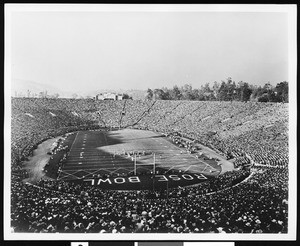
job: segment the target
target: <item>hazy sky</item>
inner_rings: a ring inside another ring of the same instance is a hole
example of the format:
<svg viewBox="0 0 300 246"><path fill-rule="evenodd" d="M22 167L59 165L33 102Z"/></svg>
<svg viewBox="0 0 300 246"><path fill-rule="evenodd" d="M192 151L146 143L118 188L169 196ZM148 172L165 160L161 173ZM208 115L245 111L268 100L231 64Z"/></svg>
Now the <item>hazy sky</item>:
<svg viewBox="0 0 300 246"><path fill-rule="evenodd" d="M12 12L11 33L11 46L12 78L29 80L52 85L63 90L69 90L73 89L86 91L96 89L140 89L168 87L190 83L194 88L198 88L205 83L224 80L228 77L232 77L236 82L241 80L256 84L263 84L269 81L274 84L288 79L288 24L287 13L234 12L75 12Z"/></svg>

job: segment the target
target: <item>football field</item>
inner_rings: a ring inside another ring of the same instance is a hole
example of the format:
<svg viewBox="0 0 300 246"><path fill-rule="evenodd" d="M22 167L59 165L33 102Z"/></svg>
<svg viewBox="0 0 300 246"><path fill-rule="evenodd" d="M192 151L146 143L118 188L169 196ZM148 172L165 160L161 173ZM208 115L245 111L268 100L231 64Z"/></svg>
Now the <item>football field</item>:
<svg viewBox="0 0 300 246"><path fill-rule="evenodd" d="M214 176L220 174L221 168L216 161L207 159L189 153L183 148L177 146L168 138L163 135L151 131L126 129L111 131L78 131L70 148L70 151L58 179L67 180L88 179L106 176L108 177L117 176L125 177L129 174L134 175L136 163L136 175L152 175L155 162L155 174L167 173L172 174L176 173L187 174L203 174L206 176Z"/></svg>

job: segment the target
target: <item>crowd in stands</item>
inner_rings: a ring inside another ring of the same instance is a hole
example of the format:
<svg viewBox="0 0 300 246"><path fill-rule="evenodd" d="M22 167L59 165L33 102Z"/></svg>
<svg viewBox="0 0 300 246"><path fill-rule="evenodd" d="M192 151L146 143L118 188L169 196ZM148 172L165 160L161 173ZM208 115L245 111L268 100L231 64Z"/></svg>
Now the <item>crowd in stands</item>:
<svg viewBox="0 0 300 246"><path fill-rule="evenodd" d="M194 232L261 233L287 233L288 175L288 105L275 103L239 102L151 101L96 101L89 99L54 99L12 98L11 137L12 177L12 204L11 225L16 232L110 232L114 233L129 232L164 232L187 233ZM164 198L152 191L133 191L123 192L103 190L82 186L71 186L67 183L60 183L43 180L35 185L22 183L20 174L23 170L22 161L28 157L36 146L46 139L81 129L94 129L98 127L131 127L156 131L168 134L179 133L184 137L192 139L214 149L229 159L233 159L236 168L246 165L257 165L256 170L243 182L235 186L240 180L236 173L227 173L210 183L205 182L199 186L173 189L168 192L168 199Z"/></svg>
<svg viewBox="0 0 300 246"><path fill-rule="evenodd" d="M41 181L36 185L27 184L20 182L14 182L12 189L12 227L15 232L43 232L84 233L137 233L141 232L148 233L209 233L213 232L220 233L287 233L287 208L288 204L287 189L281 169L259 169L252 177L236 186L228 185L246 173L241 173L228 174L222 178L203 183L199 186L173 189L168 192L168 199L162 199L160 192L146 191L127 191L123 192L108 190L102 190L94 186L82 185L75 185L67 182Z"/></svg>

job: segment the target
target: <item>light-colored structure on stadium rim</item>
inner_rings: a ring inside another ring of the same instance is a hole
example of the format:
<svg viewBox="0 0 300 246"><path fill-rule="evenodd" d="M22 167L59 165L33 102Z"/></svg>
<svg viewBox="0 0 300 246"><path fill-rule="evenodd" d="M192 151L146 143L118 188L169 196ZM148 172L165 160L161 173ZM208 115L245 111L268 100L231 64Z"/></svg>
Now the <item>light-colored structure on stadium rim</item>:
<svg viewBox="0 0 300 246"><path fill-rule="evenodd" d="M114 93L99 93L101 94L97 94L95 98L95 100L121 100L123 99L123 95Z"/></svg>

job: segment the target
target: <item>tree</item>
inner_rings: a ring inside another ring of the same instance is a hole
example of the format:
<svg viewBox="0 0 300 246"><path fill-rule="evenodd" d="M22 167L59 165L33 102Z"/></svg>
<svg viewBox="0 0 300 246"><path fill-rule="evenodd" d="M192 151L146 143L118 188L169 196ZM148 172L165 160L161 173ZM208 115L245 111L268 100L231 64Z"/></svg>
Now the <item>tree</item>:
<svg viewBox="0 0 300 246"><path fill-rule="evenodd" d="M258 102L268 102L269 101L268 94L266 93L262 95L263 96L258 97Z"/></svg>
<svg viewBox="0 0 300 246"><path fill-rule="evenodd" d="M225 82L226 81L222 81L222 82L219 88L218 95L218 100L221 101L228 101L227 86Z"/></svg>
<svg viewBox="0 0 300 246"><path fill-rule="evenodd" d="M278 101L283 102L287 102L289 101L288 86L288 82L284 81L279 83L278 83L275 88L276 97L278 98Z"/></svg>
<svg viewBox="0 0 300 246"><path fill-rule="evenodd" d="M269 82L265 84L263 88L264 92L267 92L273 89L273 86L269 83L271 82Z"/></svg>
<svg viewBox="0 0 300 246"><path fill-rule="evenodd" d="M227 78L226 89L227 94L226 99L226 101L231 101L237 99L235 98L236 96L236 85L234 81L233 81L231 77L229 77Z"/></svg>
<svg viewBox="0 0 300 246"><path fill-rule="evenodd" d="M172 100L170 92L172 91L166 87L163 87L162 89L164 93L163 96L163 100Z"/></svg>
<svg viewBox="0 0 300 246"><path fill-rule="evenodd" d="M209 85L209 83L207 83L203 86L201 86L200 90L200 94L202 98L203 96L205 101L211 100L215 100L213 89L212 91Z"/></svg>
<svg viewBox="0 0 300 246"><path fill-rule="evenodd" d="M132 97L125 93L123 93L123 99L132 99Z"/></svg>
<svg viewBox="0 0 300 246"><path fill-rule="evenodd" d="M225 81L221 81L221 84L215 81L211 89L209 83L202 85L200 89L193 89L191 84L186 84L180 88L176 85L171 89L164 87L160 89L153 89L155 90L148 89L147 92L146 98L150 100L154 98L154 99L159 100L187 100L210 101L214 100L225 101L243 101L254 100L262 102L288 102L288 82L284 81L279 83L274 88L270 83L266 83L263 87L249 84L246 82L240 81L236 84L229 76Z"/></svg>
<svg viewBox="0 0 300 246"><path fill-rule="evenodd" d="M264 93L263 88L260 86L252 86L252 93L251 98L253 99L257 99L258 101L258 98L262 96Z"/></svg>
<svg viewBox="0 0 300 246"><path fill-rule="evenodd" d="M149 87L147 91L146 99L151 100L153 99L153 92Z"/></svg>
<svg viewBox="0 0 300 246"><path fill-rule="evenodd" d="M181 100L182 97L182 93L176 84L170 92L170 96L172 100Z"/></svg>
<svg viewBox="0 0 300 246"><path fill-rule="evenodd" d="M272 91L269 91L267 95L268 97L269 102L279 102L280 100L276 95L275 91L274 90L270 90Z"/></svg>
<svg viewBox="0 0 300 246"><path fill-rule="evenodd" d="M165 94L163 90L161 89L154 89L154 99L157 100L165 100Z"/></svg>
<svg viewBox="0 0 300 246"><path fill-rule="evenodd" d="M193 100L194 98L193 99L192 86L190 84L186 84L182 87L181 92L182 90L182 99L187 100Z"/></svg>
<svg viewBox="0 0 300 246"><path fill-rule="evenodd" d="M249 86L248 83L243 83L243 84L240 88L240 100L243 101L247 101L249 100L252 93L252 91Z"/></svg>
<svg viewBox="0 0 300 246"><path fill-rule="evenodd" d="M273 86L269 82L265 84L262 88L260 92L261 94L262 95L258 96L258 101L261 102L270 102L275 100L275 94L273 90Z"/></svg>
<svg viewBox="0 0 300 246"><path fill-rule="evenodd" d="M216 81L215 81L213 86L213 90L215 98L218 99L219 96L218 93L220 86L220 84Z"/></svg>
<svg viewBox="0 0 300 246"><path fill-rule="evenodd" d="M210 89L209 83L206 83L203 88L203 92L209 93L212 92L211 87Z"/></svg>
<svg viewBox="0 0 300 246"><path fill-rule="evenodd" d="M203 95L199 89L193 89L191 93L192 95L193 100L192 98L192 100L203 101L205 99Z"/></svg>

